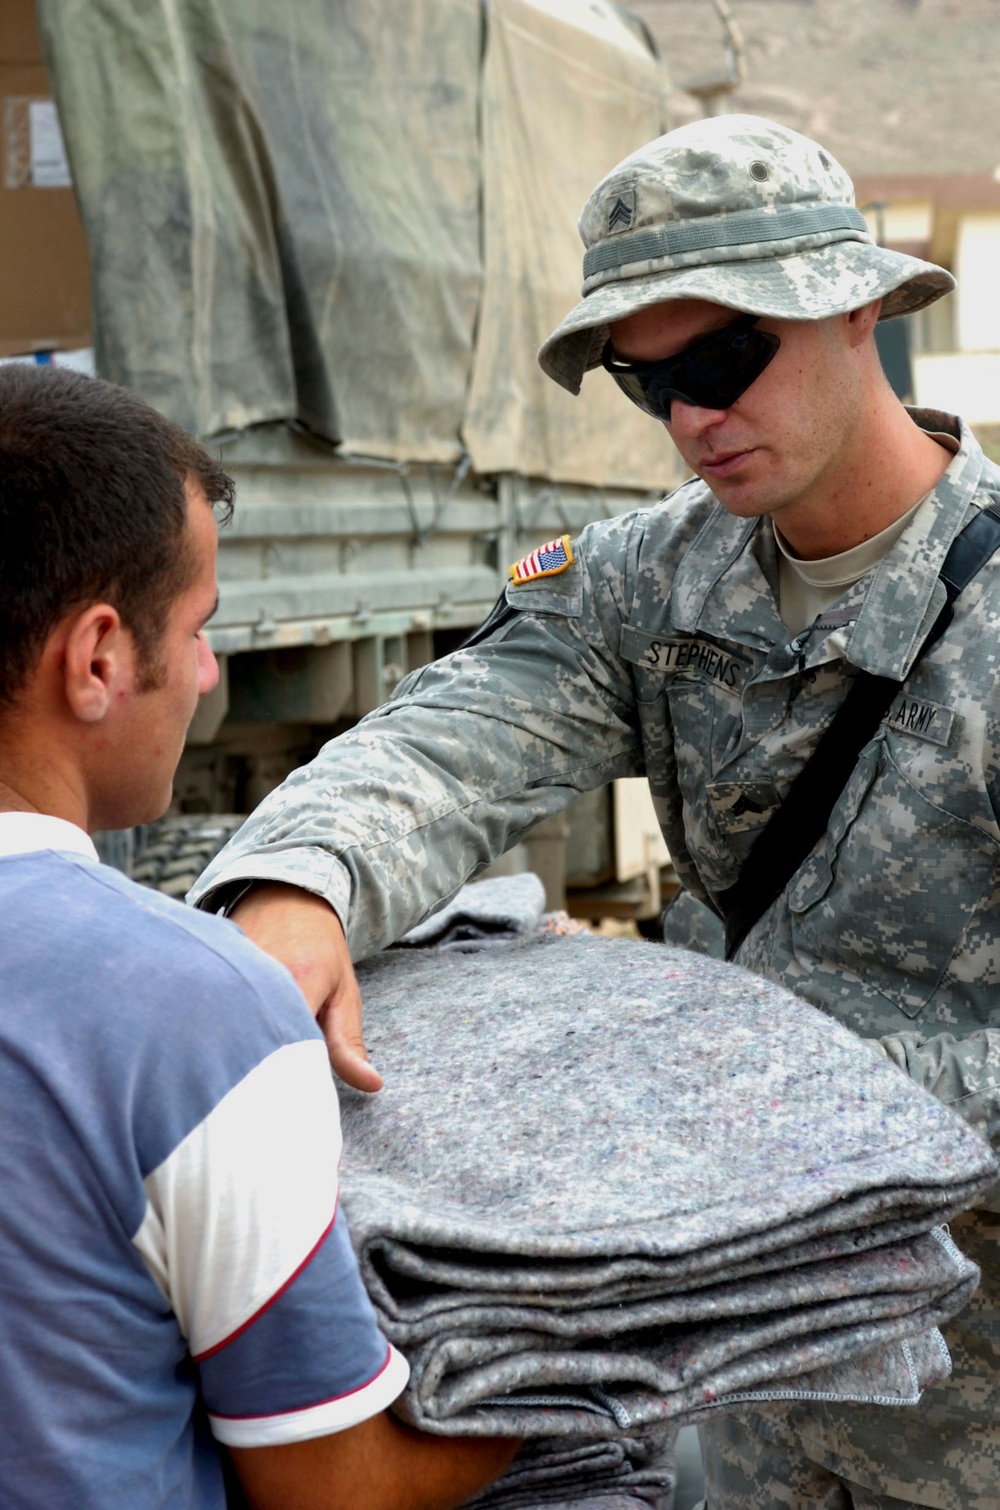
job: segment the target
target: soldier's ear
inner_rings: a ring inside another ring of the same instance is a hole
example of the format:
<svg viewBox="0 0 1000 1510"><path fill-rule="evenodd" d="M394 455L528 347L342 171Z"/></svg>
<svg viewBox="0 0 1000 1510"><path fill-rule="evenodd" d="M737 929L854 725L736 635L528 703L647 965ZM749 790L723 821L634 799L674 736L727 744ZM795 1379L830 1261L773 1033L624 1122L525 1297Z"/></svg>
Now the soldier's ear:
<svg viewBox="0 0 1000 1510"><path fill-rule="evenodd" d="M873 336L881 308L880 298L849 312L844 316L850 343L855 347L860 346Z"/></svg>

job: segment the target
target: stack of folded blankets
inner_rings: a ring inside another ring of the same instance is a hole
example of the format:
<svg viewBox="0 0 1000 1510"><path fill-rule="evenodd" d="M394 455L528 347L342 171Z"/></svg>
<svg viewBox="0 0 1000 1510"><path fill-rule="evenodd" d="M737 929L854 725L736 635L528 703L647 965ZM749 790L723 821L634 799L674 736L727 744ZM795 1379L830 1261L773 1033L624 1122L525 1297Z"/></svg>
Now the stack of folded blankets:
<svg viewBox="0 0 1000 1510"><path fill-rule="evenodd" d="M671 1504L675 1480L674 1428L661 1428L640 1436L623 1434L613 1439L559 1437L527 1442L505 1475L471 1502L477 1510L609 1510L656 1510Z"/></svg>
<svg viewBox="0 0 1000 1510"><path fill-rule="evenodd" d="M372 1099L344 1089L343 1199L365 1282L386 1333L411 1361L411 1381L397 1408L422 1430L450 1434L515 1434L533 1439L483 1505L582 1504L606 1485L602 1506L655 1502L656 1450L678 1425L750 1401L815 1397L905 1405L948 1372L947 1350L935 1327L968 1302L979 1275L939 1227L998 1177L990 1149L966 1124L903 1076L881 1051L785 991L723 961L629 940L541 937L478 952L390 951L359 967L369 1052L385 1076L385 1090Z"/></svg>

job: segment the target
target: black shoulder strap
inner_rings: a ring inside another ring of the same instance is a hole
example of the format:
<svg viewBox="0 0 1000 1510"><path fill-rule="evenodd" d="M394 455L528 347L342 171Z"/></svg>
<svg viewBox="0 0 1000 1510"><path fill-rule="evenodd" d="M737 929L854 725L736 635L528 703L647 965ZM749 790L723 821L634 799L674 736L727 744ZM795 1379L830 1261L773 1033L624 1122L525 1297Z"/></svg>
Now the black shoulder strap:
<svg viewBox="0 0 1000 1510"><path fill-rule="evenodd" d="M469 649L483 642L511 618L515 617L516 611L506 600L506 586L501 592L492 609L485 619L459 646L459 650Z"/></svg>
<svg viewBox="0 0 1000 1510"><path fill-rule="evenodd" d="M904 683L860 671L809 761L794 780L787 798L752 846L736 883L715 899L726 924L726 957L731 960L753 926L778 898L825 831L835 805L855 767L862 748L872 739ZM940 574L948 597L919 651L910 671L943 634L952 620L954 600L1000 547L1000 500L994 500L959 533L948 552Z"/></svg>

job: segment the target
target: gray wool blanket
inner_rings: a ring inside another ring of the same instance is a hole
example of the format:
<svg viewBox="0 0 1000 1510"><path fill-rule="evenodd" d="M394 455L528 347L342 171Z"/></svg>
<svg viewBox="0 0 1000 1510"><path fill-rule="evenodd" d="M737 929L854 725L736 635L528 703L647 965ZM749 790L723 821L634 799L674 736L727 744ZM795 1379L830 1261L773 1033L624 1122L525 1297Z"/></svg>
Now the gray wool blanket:
<svg viewBox="0 0 1000 1510"><path fill-rule="evenodd" d="M526 872L510 876L493 878L464 885L450 901L403 936L395 947L428 947L468 949L492 946L530 935L540 929L545 909L545 892L542 882L534 873Z"/></svg>
<svg viewBox="0 0 1000 1510"><path fill-rule="evenodd" d="M905 1078L878 1050L786 992L723 961L626 940L542 938L474 954L391 951L360 966L368 1047L387 1084L373 1099L344 1088L343 1199L365 1282L386 1333L409 1357L412 1378L398 1408L421 1429L452 1434L513 1434L557 1440L533 1445L523 1503L537 1503L551 1455L603 1438L622 1441L749 1401L810 1397L906 1403L947 1371L947 1353L935 1327L968 1301L979 1274L938 1227L997 1178L997 1165L988 1147L965 1123Z"/></svg>
<svg viewBox="0 0 1000 1510"><path fill-rule="evenodd" d="M673 1429L641 1437L627 1436L611 1439L550 1438L527 1443L503 1477L469 1503L477 1510L594 1510L659 1510L662 1505L671 1503L676 1480Z"/></svg>

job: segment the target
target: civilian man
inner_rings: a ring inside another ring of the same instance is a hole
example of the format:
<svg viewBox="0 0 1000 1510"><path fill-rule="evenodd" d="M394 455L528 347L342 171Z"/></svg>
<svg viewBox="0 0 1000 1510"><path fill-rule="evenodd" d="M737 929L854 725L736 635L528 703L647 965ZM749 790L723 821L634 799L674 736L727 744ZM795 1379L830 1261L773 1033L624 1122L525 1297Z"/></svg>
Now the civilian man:
<svg viewBox="0 0 1000 1510"><path fill-rule="evenodd" d="M0 369L0 1096L0 1357L0 1504L57 1510L220 1510L225 1501L220 1443L228 1447L250 1504L263 1510L444 1510L478 1489L513 1454L512 1442L459 1442L415 1433L384 1413L406 1384L408 1366L378 1331L337 1205L338 1109L323 1041L291 978L229 925L143 890L99 863L89 833L151 821L165 810L189 718L218 673L203 631L216 606L216 504L229 506L232 485L203 449L129 393L71 373L16 366Z"/></svg>

